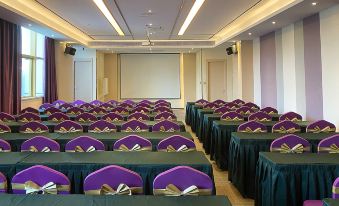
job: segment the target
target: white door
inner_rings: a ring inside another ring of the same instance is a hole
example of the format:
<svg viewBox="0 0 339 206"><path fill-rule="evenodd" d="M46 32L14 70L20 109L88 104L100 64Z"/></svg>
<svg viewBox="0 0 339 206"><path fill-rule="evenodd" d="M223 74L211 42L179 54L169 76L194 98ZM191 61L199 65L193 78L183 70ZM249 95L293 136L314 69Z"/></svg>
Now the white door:
<svg viewBox="0 0 339 206"><path fill-rule="evenodd" d="M225 61L211 61L213 62L208 62L208 100L211 101L218 100L216 99L226 100L226 78Z"/></svg>
<svg viewBox="0 0 339 206"><path fill-rule="evenodd" d="M92 60L88 59L89 60L75 60L74 63L74 72L75 70L74 77L74 96L75 100L84 100L82 101L88 102L92 101L93 93L93 69Z"/></svg>

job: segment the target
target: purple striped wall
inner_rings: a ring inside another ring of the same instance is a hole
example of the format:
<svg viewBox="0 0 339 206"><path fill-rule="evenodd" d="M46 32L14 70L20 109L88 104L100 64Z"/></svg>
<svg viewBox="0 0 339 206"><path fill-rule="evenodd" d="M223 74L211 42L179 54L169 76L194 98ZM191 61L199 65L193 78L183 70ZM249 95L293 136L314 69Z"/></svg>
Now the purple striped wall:
<svg viewBox="0 0 339 206"><path fill-rule="evenodd" d="M276 69L276 56L275 35L275 31L261 37L260 38L260 66L261 88L261 106L264 107L270 106L276 108L277 106L277 92Z"/></svg>
<svg viewBox="0 0 339 206"><path fill-rule="evenodd" d="M320 28L320 22L319 13L306 18L303 20L304 42L304 53L305 75L305 82L306 104L306 120L316 120L323 119L323 105L322 82L322 68L321 51Z"/></svg>

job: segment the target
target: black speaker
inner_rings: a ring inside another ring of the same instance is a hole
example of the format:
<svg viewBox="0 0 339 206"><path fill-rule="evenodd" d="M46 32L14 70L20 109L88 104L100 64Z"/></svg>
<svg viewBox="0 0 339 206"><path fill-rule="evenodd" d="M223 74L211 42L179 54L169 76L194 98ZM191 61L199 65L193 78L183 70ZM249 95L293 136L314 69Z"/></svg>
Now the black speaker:
<svg viewBox="0 0 339 206"><path fill-rule="evenodd" d="M227 55L229 55L233 54L233 48L231 47L227 47L229 48L226 48Z"/></svg>
<svg viewBox="0 0 339 206"><path fill-rule="evenodd" d="M72 47L71 47L68 45L66 45L64 53L67 54L71 55L75 55L76 51L76 49Z"/></svg>

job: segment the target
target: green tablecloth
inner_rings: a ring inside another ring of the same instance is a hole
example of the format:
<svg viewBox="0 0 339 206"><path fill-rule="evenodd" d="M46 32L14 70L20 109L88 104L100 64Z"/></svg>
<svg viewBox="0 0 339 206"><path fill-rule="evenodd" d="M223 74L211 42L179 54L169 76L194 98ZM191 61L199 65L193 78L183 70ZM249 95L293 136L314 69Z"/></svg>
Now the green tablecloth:
<svg viewBox="0 0 339 206"><path fill-rule="evenodd" d="M191 123L190 125L193 132L196 132L196 124L198 124L197 119L197 115L198 109L202 109L203 106L199 105L194 105L192 106L191 119Z"/></svg>
<svg viewBox="0 0 339 206"><path fill-rule="evenodd" d="M195 103L196 102L187 102L186 105L185 119L185 123L188 125L192 124L191 123L192 107Z"/></svg>
<svg viewBox="0 0 339 206"><path fill-rule="evenodd" d="M48 121L48 116L50 115L44 114L40 114L40 117L42 121ZM146 114L150 117L150 121L154 121L154 117L157 115L153 113L149 113L151 114ZM74 121L76 116L78 115L68 115L70 119L70 120ZM98 120L102 118L103 115L101 114L97 115L94 116L96 116ZM127 120L128 115L124 114L125 115L122 115L124 119L124 121L128 121Z"/></svg>
<svg viewBox="0 0 339 206"><path fill-rule="evenodd" d="M339 199L326 198L324 199L323 200L323 206L339 206Z"/></svg>
<svg viewBox="0 0 339 206"><path fill-rule="evenodd" d="M228 158L230 141L232 132L236 132L239 125L245 122L243 121L213 121L212 131L211 138L211 143L210 156L212 160L215 160L219 168L223 169L227 169L228 163ZM277 123L278 122L271 121L267 121L269 122L262 122L267 128L270 133L273 125ZM308 122L299 122L298 123L301 127L303 132L305 132Z"/></svg>
<svg viewBox="0 0 339 206"><path fill-rule="evenodd" d="M232 135L229 148L228 169L228 178L238 190L244 197L254 198L255 194L255 178L256 166L259 155L259 151L260 152L270 151L270 145L272 141L284 135L284 134L271 133L257 134L242 133L234 132ZM330 136L334 135L334 133L321 133L317 134L311 133L300 133L296 135L303 137L311 143L313 152L316 152L318 143L323 139Z"/></svg>
<svg viewBox="0 0 339 206"><path fill-rule="evenodd" d="M177 153L157 152L117 152L111 151L109 152L75 153L59 152L61 153L27 153L29 155L13 166L17 172L34 165L45 165L63 173L71 180L71 192L75 194L79 194L83 193L83 181L88 174L106 166L111 165L119 165L136 172L141 175L144 183L144 194L152 194L152 187L154 178L162 172L177 166L183 165L190 166L208 175L213 179L213 172L211 164L206 158L202 152ZM2 154L0 154L0 161L2 158Z"/></svg>
<svg viewBox="0 0 339 206"><path fill-rule="evenodd" d="M220 120L221 115L217 114L205 114L203 120L203 125L202 129L201 142L203 143L203 147L206 153L206 154L210 154L211 135L212 128L213 122L213 121L218 120Z"/></svg>
<svg viewBox="0 0 339 206"><path fill-rule="evenodd" d="M108 195L97 196L89 195L75 195L77 194L69 195L22 195L4 194L0 194L0 205L3 206L71 206L142 206L212 206L231 206L231 204L227 197L223 196L185 196L177 197L155 196L148 196L140 195L128 196L118 195L114 196Z"/></svg>
<svg viewBox="0 0 339 206"><path fill-rule="evenodd" d="M318 200L331 197L332 193L332 185L334 181L339 175L339 154L319 154L315 153L291 154L272 153L266 152L260 152L256 172L256 183L255 206L262 206L301 206L305 200L320 199Z"/></svg>
<svg viewBox="0 0 339 206"><path fill-rule="evenodd" d="M18 133L19 131L20 126L24 124L25 123L17 122L7 122L4 124L8 125L11 129L13 134L14 133ZM45 121L41 122L44 124L49 128L49 132L54 132L54 128L58 123L56 122ZM85 122L77 122L83 126L84 132L87 132L88 130L89 125L93 123ZM152 126L158 122L159 121L143 121L149 126L149 130L151 133ZM120 131L122 123L123 124L127 122L125 121L118 121L113 123L116 125L118 132ZM181 121L176 121L176 123L180 126L180 130L181 132L185 132L185 126L183 122Z"/></svg>
<svg viewBox="0 0 339 206"><path fill-rule="evenodd" d="M129 133L122 132L112 133L84 133L81 132L77 133L69 133L65 134L55 133L47 133L37 134L48 137L58 142L61 147L61 151L64 151L65 146L68 141L79 136L90 136L95 138L103 142L105 146L105 150L109 151L113 150L113 145L117 140L129 135L134 134L144 137L152 142L153 150L155 152L157 146L160 141L170 136L175 135L181 135L190 139L193 139L190 133L186 132L175 132L171 133L157 132L151 132ZM0 139L3 139L10 143L13 152L20 151L21 145L24 141L38 135L35 134L11 133L0 134Z"/></svg>
<svg viewBox="0 0 339 206"><path fill-rule="evenodd" d="M198 109L197 112L197 120L196 127L195 132L196 130L196 136L198 137L201 142L202 140L202 134L204 129L203 124L204 116L208 114L213 114L214 110L212 109Z"/></svg>

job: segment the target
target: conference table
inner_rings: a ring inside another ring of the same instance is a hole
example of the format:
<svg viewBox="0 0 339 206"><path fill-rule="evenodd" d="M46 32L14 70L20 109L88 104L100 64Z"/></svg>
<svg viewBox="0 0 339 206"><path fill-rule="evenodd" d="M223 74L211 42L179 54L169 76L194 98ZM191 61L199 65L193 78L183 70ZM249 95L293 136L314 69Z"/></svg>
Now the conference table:
<svg viewBox="0 0 339 206"><path fill-rule="evenodd" d="M42 121L48 121L48 116L50 115L45 114L41 114L39 115ZM154 121L154 117L158 114L152 113L146 113L146 115L148 115L150 119L150 121ZM74 121L77 115L69 114L66 115L70 118L70 120ZM99 120L106 114L92 114ZM127 121L127 119L129 115L130 114L123 114L121 115L124 119L124 121Z"/></svg>
<svg viewBox="0 0 339 206"><path fill-rule="evenodd" d="M160 196L156 196L148 195L150 196L140 195L127 196L125 195L96 195L98 196L90 195L82 195L78 194L66 195L22 195L4 194L0 194L0 206L27 206L42 205L47 206L47 205L70 206L113 206L111 205L120 206L184 206L231 206L230 202L226 196L182 196L176 197Z"/></svg>
<svg viewBox="0 0 339 206"><path fill-rule="evenodd" d="M186 105L185 120L185 122L188 126L189 124L190 126L191 122L192 106L195 105L195 102L187 102Z"/></svg>
<svg viewBox="0 0 339 206"><path fill-rule="evenodd" d="M246 122L244 121L226 121L221 120L217 121L213 121L213 124L211 134L210 156L211 160L215 160L217 165L220 169L227 170L228 164L229 148L230 144L231 134L232 132L236 132L239 125L240 125ZM265 121L267 122L262 122L267 128L268 132L272 132L272 126L278 122L275 121ZM306 128L309 123L310 122L305 121L298 121L300 122L296 122L301 128L302 132L306 132Z"/></svg>
<svg viewBox="0 0 339 206"><path fill-rule="evenodd" d="M270 146L273 140L285 135L286 134L272 133L249 133L233 132L231 136L230 144L229 148L228 165L228 178L241 194L244 197L253 199L255 195L255 182L256 166L259 156L259 152L266 152L270 151ZM309 141L311 145L312 152L317 152L317 146L320 141L338 133L297 133L295 134Z"/></svg>
<svg viewBox="0 0 339 206"><path fill-rule="evenodd" d="M88 174L109 165L118 165L126 168L138 173L142 177L144 184L144 194L148 195L152 194L154 178L160 173L177 166L190 166L206 174L213 179L213 170L211 164L202 152L169 153L167 152L127 152L108 151L104 152L91 152L85 153L63 152L36 153L28 152L18 152L0 153L0 171L10 179L14 176L14 174L34 165L44 165L61 172L67 176L71 183L71 193L78 194L83 194L83 182ZM215 187L213 190L213 194L215 194Z"/></svg>
<svg viewBox="0 0 339 206"><path fill-rule="evenodd" d="M332 185L334 181L339 175L339 154L334 154L324 153L320 154L314 153L292 154L285 154L273 152L260 152L256 172L256 184L255 205L258 206L298 206L303 205L304 200L312 200L316 199L321 200L332 196Z"/></svg>
<svg viewBox="0 0 339 206"><path fill-rule="evenodd" d="M64 150L66 143L75 138L81 136L89 136L99 140L105 145L105 151L109 151L113 150L113 146L116 141L126 136L131 135L137 135L145 138L151 141L152 145L152 150L156 152L158 143L162 140L173 135L180 135L192 140L193 139L190 133L186 132L144 132L134 133L136 132L130 133L121 132L111 133L92 133L76 132L74 133L64 133L66 134L58 133L43 133L39 134L23 133L4 133L0 134L0 139L6 140L11 146L12 152L20 151L21 145L25 141L33 137L38 136L43 136L48 137L56 141L60 144L61 151L65 151Z"/></svg>
<svg viewBox="0 0 339 206"><path fill-rule="evenodd" d="M339 199L326 198L324 199L323 200L323 206L339 206Z"/></svg>
<svg viewBox="0 0 339 206"><path fill-rule="evenodd" d="M18 122L5 122L4 124L10 127L13 134L14 133L18 133L19 131L20 126L21 126L26 123ZM54 132L54 128L58 123L59 122L45 121L40 122L45 125L49 128L49 132ZM94 122L76 122L79 123L83 128L84 132L86 132L88 131L88 127ZM121 126L127 122L128 121L117 121L113 123L117 128L117 131L120 132L121 130ZM143 121L143 123L147 124L149 128L149 132L152 132L152 126L160 121ZM173 121L180 126L180 130L181 132L185 132L185 126L183 122L181 121Z"/></svg>

